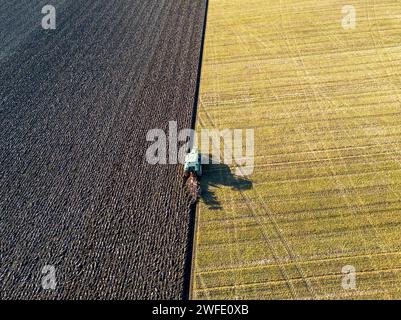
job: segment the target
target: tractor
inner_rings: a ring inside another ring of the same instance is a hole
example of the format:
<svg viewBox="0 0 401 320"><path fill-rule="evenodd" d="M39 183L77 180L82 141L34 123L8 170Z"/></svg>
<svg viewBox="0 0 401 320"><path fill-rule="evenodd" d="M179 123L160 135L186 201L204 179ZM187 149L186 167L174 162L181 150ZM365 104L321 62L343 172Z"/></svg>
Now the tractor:
<svg viewBox="0 0 401 320"><path fill-rule="evenodd" d="M193 148L190 152L185 155L184 172L184 184L187 188L187 192L188 192L191 198L192 202L195 202L199 199L201 190L200 185L200 179L202 175L201 155L197 149Z"/></svg>

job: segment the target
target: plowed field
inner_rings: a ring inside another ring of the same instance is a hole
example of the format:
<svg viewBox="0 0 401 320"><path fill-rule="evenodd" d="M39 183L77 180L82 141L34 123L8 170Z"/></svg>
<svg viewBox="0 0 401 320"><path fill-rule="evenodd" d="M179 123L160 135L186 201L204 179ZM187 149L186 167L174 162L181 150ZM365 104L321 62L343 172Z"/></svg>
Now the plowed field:
<svg viewBox="0 0 401 320"><path fill-rule="evenodd" d="M150 166L145 160L147 130L154 128L167 129L169 121L177 121L179 129L191 125L205 10L205 0L191 0L51 1L56 8L57 30L41 30L41 9L48 1L17 0L0 2L0 268L0 298L158 298L169 299L182 297L190 217L181 182L180 169L178 165ZM57 284L56 290L42 290L42 268L46 265L54 265Z"/></svg>

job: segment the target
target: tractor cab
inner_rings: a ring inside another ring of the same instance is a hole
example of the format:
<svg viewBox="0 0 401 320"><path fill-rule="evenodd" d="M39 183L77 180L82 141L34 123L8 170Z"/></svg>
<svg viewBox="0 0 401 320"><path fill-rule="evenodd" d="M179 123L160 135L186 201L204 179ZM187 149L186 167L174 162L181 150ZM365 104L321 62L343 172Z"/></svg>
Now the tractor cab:
<svg viewBox="0 0 401 320"><path fill-rule="evenodd" d="M197 148L193 148L189 153L185 155L185 159L184 170L186 174L193 173L195 173L199 178L202 174L201 155L198 150Z"/></svg>

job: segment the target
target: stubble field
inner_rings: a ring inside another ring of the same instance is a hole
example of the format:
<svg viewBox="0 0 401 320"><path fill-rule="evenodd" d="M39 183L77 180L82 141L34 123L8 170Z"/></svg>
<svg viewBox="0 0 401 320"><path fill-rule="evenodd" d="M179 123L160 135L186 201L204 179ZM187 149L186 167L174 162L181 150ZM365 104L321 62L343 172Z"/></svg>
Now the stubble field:
<svg viewBox="0 0 401 320"><path fill-rule="evenodd" d="M353 1L357 14L357 24L355 30L344 30L341 25L343 1L288 0L272 1L260 0L240 1L232 0L210 0L209 6L198 113L198 128L253 128L255 132L255 170L246 184L232 174L236 168L216 165L207 169L202 183L209 196L201 201L198 209L193 276L192 297L196 299L286 299L401 298L401 202L401 126L400 73L401 5L399 1ZM353 266L356 271L356 289L347 290L342 287L343 266Z"/></svg>

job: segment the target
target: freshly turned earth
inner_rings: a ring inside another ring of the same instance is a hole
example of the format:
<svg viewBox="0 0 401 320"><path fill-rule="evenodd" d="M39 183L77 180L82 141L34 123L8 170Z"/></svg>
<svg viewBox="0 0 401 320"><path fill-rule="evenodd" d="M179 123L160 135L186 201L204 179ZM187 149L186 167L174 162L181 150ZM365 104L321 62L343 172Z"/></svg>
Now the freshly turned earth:
<svg viewBox="0 0 401 320"><path fill-rule="evenodd" d="M0 3L0 279L0 298L49 299L74 298L81 299L178 299L184 295L184 273L190 221L188 203L181 185L179 165L148 165L145 158L147 130L154 128L168 129L168 121L178 121L178 129L191 126L205 9L205 0L51 1L57 11L57 30L41 29L42 8L48 1L14 0ZM57 290L42 290L42 267L53 264L56 269Z"/></svg>

